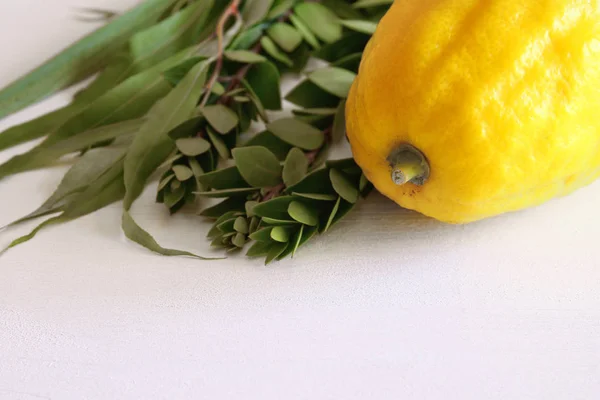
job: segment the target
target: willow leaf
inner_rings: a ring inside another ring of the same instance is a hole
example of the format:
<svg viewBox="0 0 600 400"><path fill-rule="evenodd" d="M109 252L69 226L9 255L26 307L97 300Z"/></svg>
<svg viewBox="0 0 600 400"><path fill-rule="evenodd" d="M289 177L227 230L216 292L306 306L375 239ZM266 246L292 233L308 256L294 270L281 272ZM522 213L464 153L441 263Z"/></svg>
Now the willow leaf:
<svg viewBox="0 0 600 400"><path fill-rule="evenodd" d="M154 171L169 155L175 147L173 140L168 136L168 132L191 117L197 102L203 90L207 74L209 62L201 62L190 71L177 87L172 90L168 95L154 106L148 114L146 123L142 127L132 143L125 160L125 185L127 189L124 206L125 210L129 209L136 198L140 195L148 178Z"/></svg>
<svg viewBox="0 0 600 400"><path fill-rule="evenodd" d="M128 12L123 14L104 27L99 29L82 39L30 73L4 88L0 93L0 119L22 109L62 89L80 81L103 68L112 55L121 49L124 44L137 32L155 23L174 0L147 0Z"/></svg>

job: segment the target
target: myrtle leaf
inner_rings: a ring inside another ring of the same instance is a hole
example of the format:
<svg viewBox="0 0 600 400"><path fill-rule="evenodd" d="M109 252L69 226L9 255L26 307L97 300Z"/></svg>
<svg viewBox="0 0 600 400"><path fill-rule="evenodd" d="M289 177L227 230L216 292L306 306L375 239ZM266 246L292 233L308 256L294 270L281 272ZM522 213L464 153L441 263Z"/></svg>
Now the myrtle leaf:
<svg viewBox="0 0 600 400"><path fill-rule="evenodd" d="M225 189L246 188L248 187L248 183L244 179L237 167L233 166L234 167L225 168L212 172L204 174L198 177L198 181L203 185L210 188L221 190Z"/></svg>
<svg viewBox="0 0 600 400"><path fill-rule="evenodd" d="M194 137L192 138L185 138L177 139L175 143L179 151L183 154L187 156L194 157L204 153L211 149L211 143L202 138L198 137Z"/></svg>
<svg viewBox="0 0 600 400"><path fill-rule="evenodd" d="M281 196L283 197L278 197L254 206L253 209L254 214L261 217L271 218L281 220L290 220L290 217L288 213L288 209L291 202L295 200L295 198L291 196Z"/></svg>
<svg viewBox="0 0 600 400"><path fill-rule="evenodd" d="M334 42L342 36L342 27L337 16L330 10L321 4L304 2L297 5L294 10L295 14L310 28L315 35L325 42L329 43Z"/></svg>
<svg viewBox="0 0 600 400"><path fill-rule="evenodd" d="M251 257L262 257L267 255L273 243L270 241L256 241L250 248L246 254L246 256Z"/></svg>
<svg viewBox="0 0 600 400"><path fill-rule="evenodd" d="M246 182L252 186L260 188L275 186L281 182L282 168L276 156L266 148L258 146L250 146L248 147L240 147L233 150L232 155L236 163L236 166Z"/></svg>
<svg viewBox="0 0 600 400"><path fill-rule="evenodd" d="M246 236L242 233L237 233L236 235L232 237L231 243L237 247L238 248L242 248L245 246L246 242Z"/></svg>
<svg viewBox="0 0 600 400"><path fill-rule="evenodd" d="M271 232L273 229L273 227L267 227L256 231L248 236L253 240L263 242L270 242L271 240Z"/></svg>
<svg viewBox="0 0 600 400"><path fill-rule="evenodd" d="M254 52L245 50L231 50L224 52L225 57L230 60L241 63L249 64L262 63L268 60L263 56Z"/></svg>
<svg viewBox="0 0 600 400"><path fill-rule="evenodd" d="M352 6L355 8L366 8L379 6L384 5L392 4L394 0L359 0Z"/></svg>
<svg viewBox="0 0 600 400"><path fill-rule="evenodd" d="M319 148L323 143L325 139L323 132L306 123L294 118L284 118L267 124L267 129L282 140L294 146L307 150L314 150Z"/></svg>
<svg viewBox="0 0 600 400"><path fill-rule="evenodd" d="M365 20L344 20L340 22L344 26L352 30L370 35L372 35L376 31L377 24L373 22Z"/></svg>
<svg viewBox="0 0 600 400"><path fill-rule="evenodd" d="M290 20L307 43L308 43L315 49L319 49L320 45L319 41L306 24L299 18L292 14L290 16Z"/></svg>
<svg viewBox="0 0 600 400"><path fill-rule="evenodd" d="M328 67L319 69L313 72L308 76L310 81L329 93L330 93L341 98L346 98L350 88L356 76L353 72L335 67Z"/></svg>
<svg viewBox="0 0 600 400"><path fill-rule="evenodd" d="M264 131L257 134L244 144L244 146L261 146L266 148L274 154L275 154L278 159L283 160L285 159L292 146L279 138L272 133L268 131Z"/></svg>
<svg viewBox="0 0 600 400"><path fill-rule="evenodd" d="M236 127L239 122L238 116L229 108L221 104L216 104L202 108L202 113L210 125L218 132L222 134L226 134Z"/></svg>
<svg viewBox="0 0 600 400"><path fill-rule="evenodd" d="M268 217L263 217L261 222L275 226L282 226L295 225L299 224L295 221L289 220L282 220L274 218Z"/></svg>
<svg viewBox="0 0 600 400"><path fill-rule="evenodd" d="M253 193L257 192L259 190L256 188L239 188L235 189L227 189L207 191L196 192L197 195L206 197L211 198L223 198L239 196L246 196Z"/></svg>
<svg viewBox="0 0 600 400"><path fill-rule="evenodd" d="M226 213L229 212L243 211L244 209L245 200L237 197L232 197L234 198L229 198L211 207L205 209L200 212L200 215L205 217L212 218L217 218Z"/></svg>
<svg viewBox="0 0 600 400"><path fill-rule="evenodd" d="M301 197L313 200L324 201L334 201L339 197L336 195L330 194L308 193L293 192L292 195L299 197Z"/></svg>
<svg viewBox="0 0 600 400"><path fill-rule="evenodd" d="M283 52L279 49L273 40L266 36L261 38L261 44L264 50L268 54L276 60L290 67L294 66L293 65L293 61Z"/></svg>
<svg viewBox="0 0 600 400"><path fill-rule="evenodd" d="M334 143L338 143L346 137L345 109L346 103L345 101L341 101L336 112L334 119L331 136Z"/></svg>
<svg viewBox="0 0 600 400"><path fill-rule="evenodd" d="M292 148L287 157L284 164L282 173L283 181L287 187L292 186L299 182L306 176L309 166L309 162L305 154L300 149L296 148Z"/></svg>
<svg viewBox="0 0 600 400"><path fill-rule="evenodd" d="M235 221L234 226L234 230L237 232L244 234L248 234L249 232L249 228L247 219L242 216L239 216Z"/></svg>
<svg viewBox="0 0 600 400"><path fill-rule="evenodd" d="M245 26L250 26L262 21L267 15L272 5L274 0L246 0L245 5L242 11L242 18L244 22Z"/></svg>
<svg viewBox="0 0 600 400"><path fill-rule="evenodd" d="M287 243L288 242L290 237L289 232L290 231L283 226L277 226L272 229L270 233L271 239L275 240L275 241L283 243Z"/></svg>
<svg viewBox="0 0 600 400"><path fill-rule="evenodd" d="M318 225L318 213L314 209L299 201L294 201L289 204L288 210L288 214L295 220L305 225L314 226Z"/></svg>
<svg viewBox="0 0 600 400"><path fill-rule="evenodd" d="M331 226L336 216L340 206L341 198L339 196L332 210L328 219L325 227L322 232L327 232Z"/></svg>
<svg viewBox="0 0 600 400"><path fill-rule="evenodd" d="M230 150L222 138L218 135L209 127L207 127L206 130L208 136L214 147L217 151L220 157L226 160L230 158L231 156Z"/></svg>
<svg viewBox="0 0 600 400"><path fill-rule="evenodd" d="M347 177L341 172L336 169L330 169L330 179L333 187L338 194L345 200L353 204L357 202L359 195L359 191Z"/></svg>
<svg viewBox="0 0 600 400"><path fill-rule="evenodd" d="M269 264L273 261L280 255L284 252L287 247L288 247L289 243L277 243L273 244L268 253L266 258L265 265Z"/></svg>
<svg viewBox="0 0 600 400"><path fill-rule="evenodd" d="M184 165L176 165L172 167L172 169L178 181L182 182L187 180L193 177L194 175L193 170L188 167Z"/></svg>
<svg viewBox="0 0 600 400"><path fill-rule="evenodd" d="M269 62L253 65L248 71L245 80L252 89L253 94L257 97L264 108L270 110L281 110L280 79L280 75L276 66Z"/></svg>
<svg viewBox="0 0 600 400"><path fill-rule="evenodd" d="M289 53L293 52L302 42L303 38L298 30L286 23L282 22L277 22L270 27L267 31L268 35L272 38L275 43L284 50Z"/></svg>

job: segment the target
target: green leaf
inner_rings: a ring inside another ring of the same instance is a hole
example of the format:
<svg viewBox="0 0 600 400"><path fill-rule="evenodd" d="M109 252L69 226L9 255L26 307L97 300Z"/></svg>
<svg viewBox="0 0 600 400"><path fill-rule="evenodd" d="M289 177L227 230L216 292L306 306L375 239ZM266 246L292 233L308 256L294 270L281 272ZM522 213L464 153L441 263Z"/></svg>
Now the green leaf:
<svg viewBox="0 0 600 400"><path fill-rule="evenodd" d="M284 164L282 176L284 182L287 187L292 186L301 181L306 175L308 170L309 164L308 158L306 156L300 149L296 148L292 148L287 157Z"/></svg>
<svg viewBox="0 0 600 400"><path fill-rule="evenodd" d="M293 61L289 57L289 56L282 52L277 46L273 40L266 36L263 36L260 42L264 51L273 58L278 61L289 67L293 67Z"/></svg>
<svg viewBox="0 0 600 400"><path fill-rule="evenodd" d="M285 251L289 244L290 243L275 243L277 244L273 244L271 248L270 248L266 258L265 265L269 264L273 261L281 254Z"/></svg>
<svg viewBox="0 0 600 400"><path fill-rule="evenodd" d="M243 111L238 113L242 116L245 116L247 125L241 129L246 130L249 128L251 120L256 119L256 114L258 114L263 121L268 122L269 119L267 115L263 104L247 81L243 79L242 83L248 92L248 96L251 100L252 104L256 109L252 109L248 107L243 107L247 105L238 104L239 109Z"/></svg>
<svg viewBox="0 0 600 400"><path fill-rule="evenodd" d="M339 98L329 93L317 86L309 80L305 80L290 91L286 96L286 100L294 104L304 108L319 108L336 107L339 103Z"/></svg>
<svg viewBox="0 0 600 400"><path fill-rule="evenodd" d="M224 189L247 188L248 184L244 179L235 165L234 167L225 168L212 172L203 175L198 177L198 181L203 185L209 188L212 188L220 190Z"/></svg>
<svg viewBox="0 0 600 400"><path fill-rule="evenodd" d="M342 27L340 24L339 19L333 12L323 5L316 3L300 3L294 8L295 13L312 31L320 39L327 43L335 42L337 40L342 37Z"/></svg>
<svg viewBox="0 0 600 400"><path fill-rule="evenodd" d="M202 123L204 120L202 116L197 116L189 119L179 124L168 132L168 136L175 141L182 138L186 138L197 135L202 126Z"/></svg>
<svg viewBox="0 0 600 400"><path fill-rule="evenodd" d="M320 49L320 44L315 36L307 25L299 18L292 14L290 16L290 20L307 43L308 43L315 49Z"/></svg>
<svg viewBox="0 0 600 400"><path fill-rule="evenodd" d="M229 189L206 191L196 192L197 195L212 198L222 198L238 196L246 196L254 193L258 191L258 188L239 188L235 189Z"/></svg>
<svg viewBox="0 0 600 400"><path fill-rule="evenodd" d="M265 62L268 60L263 56L252 51L242 50L230 50L224 52L225 57L230 60L240 63L248 64L252 64Z"/></svg>
<svg viewBox="0 0 600 400"><path fill-rule="evenodd" d="M335 169L330 169L330 179L333 186L336 192L345 200L353 204L357 202L359 195L359 191L347 177L341 172Z"/></svg>
<svg viewBox="0 0 600 400"><path fill-rule="evenodd" d="M234 228L235 222L238 218L231 218L217 225L217 227L221 232L226 234L228 233L232 233L234 232Z"/></svg>
<svg viewBox="0 0 600 400"><path fill-rule="evenodd" d="M394 0L359 0L352 6L355 8L363 8L376 7L376 6L392 4Z"/></svg>
<svg viewBox="0 0 600 400"><path fill-rule="evenodd" d="M249 229L248 222L246 218L242 216L239 216L235 221L234 225L234 229L235 231L243 234L247 234L249 233Z"/></svg>
<svg viewBox="0 0 600 400"><path fill-rule="evenodd" d="M267 129L282 140L294 146L307 150L313 150L317 149L323 144L325 139L323 132L306 123L294 118L283 118L268 124L267 125Z"/></svg>
<svg viewBox="0 0 600 400"><path fill-rule="evenodd" d="M17 155L4 164L0 165L0 178L6 176L20 172L49 166L65 155L72 153L86 150L99 143L105 142L120 137L122 138L130 136L140 128L144 122L142 119L138 119L115 124L88 131L74 137L68 138L48 147L38 147L29 152L22 155Z"/></svg>
<svg viewBox="0 0 600 400"><path fill-rule="evenodd" d="M281 182L281 178L282 168L276 156L266 148L257 146L252 146L248 147L239 147L233 150L232 154L240 173L248 184L259 188L275 186Z"/></svg>
<svg viewBox="0 0 600 400"><path fill-rule="evenodd" d="M243 248L245 246L246 242L246 236L242 233L237 233L232 239L232 244L239 248Z"/></svg>
<svg viewBox="0 0 600 400"><path fill-rule="evenodd" d="M124 211L122 218L122 228L127 238L156 253L167 256L187 256L204 260L216 260L216 258L207 258L199 256L190 252L172 249L168 249L160 246L152 236L138 225L129 213L130 212Z"/></svg>
<svg viewBox="0 0 600 400"><path fill-rule="evenodd" d="M266 24L260 24L241 32L233 41L230 46L230 49L250 49L262 36L268 25Z"/></svg>
<svg viewBox="0 0 600 400"><path fill-rule="evenodd" d="M291 145L285 142L276 136L272 133L268 131L260 132L243 145L246 146L261 146L266 148L274 154L280 160L284 160L292 147Z"/></svg>
<svg viewBox="0 0 600 400"><path fill-rule="evenodd" d="M302 42L303 38L299 32L295 28L288 24L283 22L277 22L270 27L267 31L267 33L275 43L285 51L289 53L293 52Z"/></svg>
<svg viewBox="0 0 600 400"><path fill-rule="evenodd" d="M305 116L333 116L336 114L337 108L303 108L301 109L295 109L291 111L296 115Z"/></svg>
<svg viewBox="0 0 600 400"><path fill-rule="evenodd" d="M349 2L345 0L322 0L321 3L338 15L341 19L360 19L364 18L361 12L353 8Z"/></svg>
<svg viewBox="0 0 600 400"><path fill-rule="evenodd" d="M177 139L175 143L179 151L183 154L187 156L194 157L204 153L211 149L211 143L200 137L193 137L191 138L185 138Z"/></svg>
<svg viewBox="0 0 600 400"><path fill-rule="evenodd" d="M341 23L344 26L352 30L370 35L374 34L377 27L377 24L373 22L364 20L342 20Z"/></svg>
<svg viewBox="0 0 600 400"><path fill-rule="evenodd" d="M282 220L274 218L266 217L262 217L262 222L269 224L273 226L280 226L295 225L299 224L295 221L289 220Z"/></svg>
<svg viewBox="0 0 600 400"><path fill-rule="evenodd" d="M263 217L281 220L290 220L290 217L288 213L288 209L291 202L295 200L295 198L291 196L280 196L254 206L253 210L254 214L258 216Z"/></svg>
<svg viewBox="0 0 600 400"><path fill-rule="evenodd" d="M362 53L358 52L359 53L353 53L343 57L331 64L331 66L337 67L357 73L359 69L362 58Z"/></svg>
<svg viewBox="0 0 600 400"><path fill-rule="evenodd" d="M174 87L178 85L181 80L188 74L191 69L201 61L206 58L197 56L196 57L192 57L185 60L179 64L169 69L162 74L168 82Z"/></svg>
<svg viewBox="0 0 600 400"><path fill-rule="evenodd" d="M34 211L8 225L9 226L15 225L29 220L60 211L89 186L112 168L114 164L123 158L124 154L124 149L106 148L101 148L89 151L76 161L74 165L69 169L52 195L39 207Z"/></svg>
<svg viewBox="0 0 600 400"><path fill-rule="evenodd" d="M346 98L353 82L356 76L353 72L335 67L328 67L319 69L309 74L308 78L316 85L329 93L342 98Z"/></svg>
<svg viewBox="0 0 600 400"><path fill-rule="evenodd" d="M296 239L294 243L294 247L292 251L292 257L294 257L297 251L301 244L302 236L303 238L304 229L305 225L301 225L300 230L298 231L296 235Z"/></svg>
<svg viewBox="0 0 600 400"><path fill-rule="evenodd" d="M267 242L256 241L250 248L246 254L246 256L251 257L262 257L267 255L273 243L269 241Z"/></svg>
<svg viewBox="0 0 600 400"><path fill-rule="evenodd" d="M327 232L331 226L336 216L340 206L341 198L339 196L332 210L328 219L325 227L322 232Z"/></svg>
<svg viewBox="0 0 600 400"><path fill-rule="evenodd" d="M264 107L269 110L280 110L282 106L281 102L280 75L275 65L269 62L257 64L252 66L246 75L246 81L253 91L256 96Z"/></svg>
<svg viewBox="0 0 600 400"><path fill-rule="evenodd" d="M334 143L338 143L346 137L345 109L346 103L345 101L341 101L336 112L332 129L332 140Z"/></svg>
<svg viewBox="0 0 600 400"><path fill-rule="evenodd" d="M248 236L253 240L263 242L271 242L271 232L273 229L273 227L267 227L256 231Z"/></svg>
<svg viewBox="0 0 600 400"><path fill-rule="evenodd" d="M336 224L344 218L349 212L353 210L356 204L350 203L346 201L342 200L341 200L339 208L333 220L332 225L332 226Z"/></svg>
<svg viewBox="0 0 600 400"><path fill-rule="evenodd" d="M273 3L273 0L246 0L244 7L242 11L242 19L244 22L244 26L248 27L262 21L266 18L269 11Z"/></svg>
<svg viewBox="0 0 600 400"><path fill-rule="evenodd" d="M0 251L0 257L6 252L10 249L26 242L34 238L37 233L41 230L47 226L58 223L66 222L62 216L58 216L56 217L50 218L43 222L37 226L28 234L20 237L12 241L7 247Z"/></svg>
<svg viewBox="0 0 600 400"><path fill-rule="evenodd" d="M184 198L186 191L184 186L178 181L172 181L169 189L165 191L163 199L165 205L170 209L174 207L180 203ZM178 184L179 185L173 185Z"/></svg>
<svg viewBox="0 0 600 400"><path fill-rule="evenodd" d="M224 134L228 133L238 125L239 121L237 114L227 107L221 104L217 104L215 105L206 106L202 109L202 113L212 127L219 133Z"/></svg>
<svg viewBox="0 0 600 400"><path fill-rule="evenodd" d="M182 182L187 180L193 177L194 175L193 171L188 167L184 165L173 165L172 169L178 181Z"/></svg>
<svg viewBox="0 0 600 400"><path fill-rule="evenodd" d="M0 119L34 103L93 74L104 67L112 55L117 53L133 34L153 24L166 9L172 4L173 0L148 0L77 42L35 70L6 87L0 93Z"/></svg>
<svg viewBox="0 0 600 400"><path fill-rule="evenodd" d="M324 201L335 201L338 197L337 195L329 194L309 193L305 193L293 192L292 195L299 197L301 197L313 200Z"/></svg>
<svg viewBox="0 0 600 400"><path fill-rule="evenodd" d="M217 151L220 157L226 160L230 158L231 154L229 148L225 143L223 139L218 135L209 127L207 127L206 132L212 144Z"/></svg>
<svg viewBox="0 0 600 400"><path fill-rule="evenodd" d="M260 222L260 218L256 217L252 217L251 220L249 227L249 233L253 233L254 232L259 228Z"/></svg>
<svg viewBox="0 0 600 400"><path fill-rule="evenodd" d="M169 173L169 171L167 171L167 175L165 176L161 179L157 188L157 191L162 191L174 178L175 180L175 174L173 173Z"/></svg>
<svg viewBox="0 0 600 400"><path fill-rule="evenodd" d="M175 127L191 117L199 97L203 90L208 68L207 62L201 62L189 72L180 84L150 110L146 124L141 128L130 148L125 159L125 182L126 192L124 204L124 209L128 210L134 201L141 193L148 178L170 153L173 149L174 145L167 133Z"/></svg>
<svg viewBox="0 0 600 400"><path fill-rule="evenodd" d="M329 176L329 171L326 169L320 169L308 174L300 183L286 189L289 194L295 192L302 193L335 194L336 193L332 186Z"/></svg>
<svg viewBox="0 0 600 400"><path fill-rule="evenodd" d="M305 225L314 226L318 225L318 214L316 210L299 201L294 201L289 204L288 210L288 214L295 220Z"/></svg>
<svg viewBox="0 0 600 400"><path fill-rule="evenodd" d="M248 201L245 203L245 207L246 215L249 217L254 217L255 215L254 210L253 210L255 206L259 204L257 201Z"/></svg>
<svg viewBox="0 0 600 400"><path fill-rule="evenodd" d="M319 51L315 52L314 56L331 63L335 62L351 54L362 53L369 40L369 36L356 32L351 32L346 34L340 39L335 42L323 46Z"/></svg>
<svg viewBox="0 0 600 400"><path fill-rule="evenodd" d="M275 19L281 16L293 7L297 0L275 0L272 8L267 17L269 19Z"/></svg>
<svg viewBox="0 0 600 400"><path fill-rule="evenodd" d="M272 240L283 243L287 243L289 241L290 237L290 233L288 229L287 229L283 226L276 226L271 230L270 235Z"/></svg>
<svg viewBox="0 0 600 400"><path fill-rule="evenodd" d="M226 6L219 1L211 0L204 0L193 4L181 11L167 18L148 29L133 36L130 42L129 49L134 61L135 69L139 71L151 68L156 64L176 54L183 49L201 42L208 38L214 31L216 22L211 19L211 14L221 12Z"/></svg>
<svg viewBox="0 0 600 400"><path fill-rule="evenodd" d="M205 209L201 211L199 215L209 218L217 218L228 212L236 212L244 210L245 199L234 197L225 200L211 207Z"/></svg>

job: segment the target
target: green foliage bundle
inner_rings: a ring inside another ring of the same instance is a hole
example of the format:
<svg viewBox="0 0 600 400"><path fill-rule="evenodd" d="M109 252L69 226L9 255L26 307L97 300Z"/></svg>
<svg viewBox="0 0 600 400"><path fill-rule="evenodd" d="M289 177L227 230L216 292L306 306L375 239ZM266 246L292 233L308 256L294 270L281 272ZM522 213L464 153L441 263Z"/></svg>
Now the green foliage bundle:
<svg viewBox="0 0 600 400"><path fill-rule="evenodd" d="M106 25L0 92L0 119L96 73L97 78L65 107L0 133L0 150L44 136L42 143L0 165L0 177L49 166L65 156L76 155L75 161L52 196L36 210L12 224L51 215L30 234L14 241L11 247L30 239L43 227L77 218L123 199L122 228L128 238L159 254L201 257L184 251L163 248L135 222L129 211L153 174L161 172L156 199L173 213L203 197L220 199L217 204L200 212L214 223L208 235L213 246L234 252L246 248L248 257L264 257L268 263L295 253L299 247L343 218L372 188L353 159L329 160L329 148L345 137L344 100L356 75L364 47L393 0L232 0L146 0L137 7L121 15L95 10L99 16L109 19ZM293 116L272 120L271 111L282 109L281 75L288 73L301 74L304 78L284 99L294 105ZM327 66L309 71L306 66L311 57L327 62ZM256 125L265 127L252 135Z"/></svg>

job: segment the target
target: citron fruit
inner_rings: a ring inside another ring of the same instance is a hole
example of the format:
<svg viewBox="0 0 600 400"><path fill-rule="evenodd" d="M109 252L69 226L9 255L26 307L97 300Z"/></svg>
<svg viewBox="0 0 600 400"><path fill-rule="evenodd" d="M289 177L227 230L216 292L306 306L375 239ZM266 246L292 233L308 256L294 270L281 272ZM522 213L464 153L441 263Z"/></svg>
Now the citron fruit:
<svg viewBox="0 0 600 400"><path fill-rule="evenodd" d="M540 204L554 197L565 195L595 180L600 174L600 1L590 0L397 0L381 21L364 54L357 77L350 91L346 108L348 136L355 159L378 190L402 206L446 222L464 223Z"/></svg>

